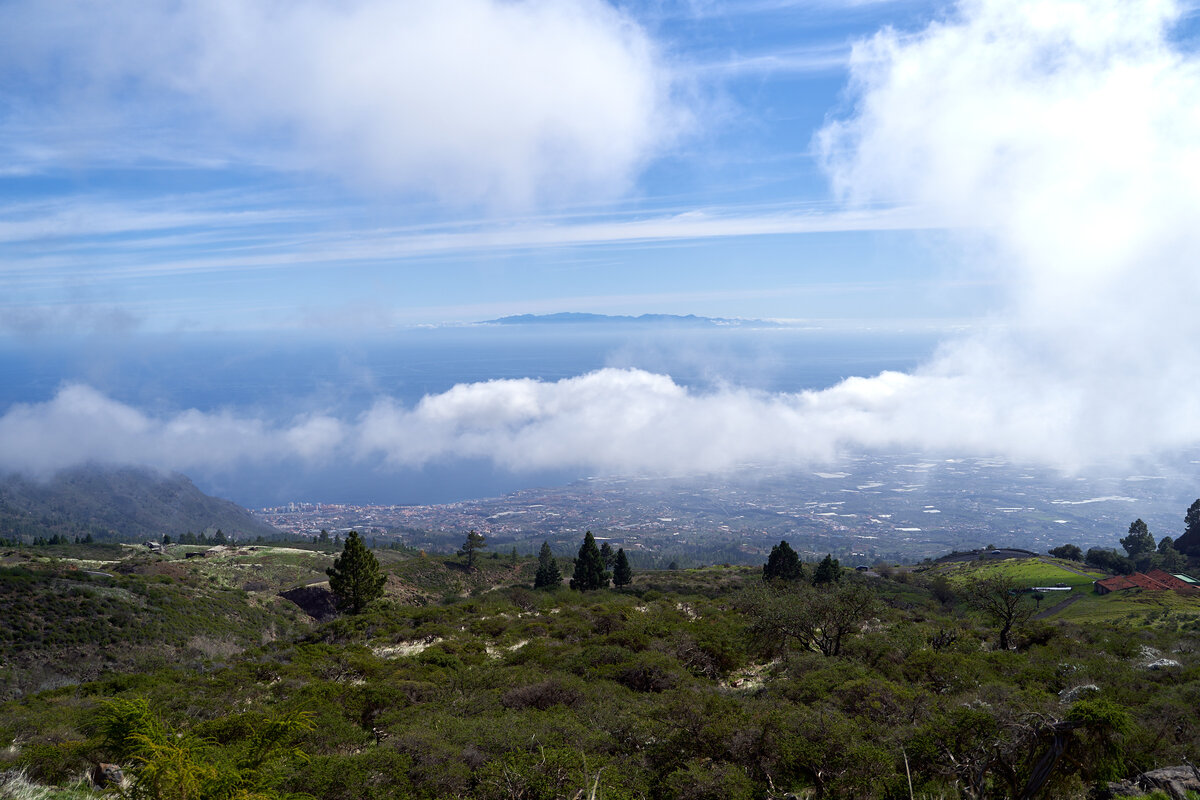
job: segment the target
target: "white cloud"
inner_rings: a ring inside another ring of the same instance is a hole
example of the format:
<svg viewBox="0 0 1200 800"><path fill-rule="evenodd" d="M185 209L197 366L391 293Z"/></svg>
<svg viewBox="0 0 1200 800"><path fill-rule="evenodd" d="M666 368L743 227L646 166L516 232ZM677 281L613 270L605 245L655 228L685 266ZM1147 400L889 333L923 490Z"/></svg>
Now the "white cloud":
<svg viewBox="0 0 1200 800"><path fill-rule="evenodd" d="M669 377L634 369L606 369L556 382L515 379L461 385L407 408L385 398L354 420L316 415L278 424L229 412L203 413L194 409L156 417L78 385L64 387L50 402L12 407L0 420L0 468L44 474L81 462L144 464L172 470L218 470L253 463L349 463L415 467L464 458L490 460L501 468L517 471L566 468L626 474L692 474L732 470L748 464L793 464L831 461L847 451L910 448L1004 453L1040 461L1054 448L1071 446L1077 427L1058 425L1038 390L1010 398L1005 414L969 395L975 387L953 375L887 372L871 378L852 378L823 391L776 395L729 386L701 392L680 386ZM1061 399L1061 412L1071 414L1078 396Z"/></svg>
<svg viewBox="0 0 1200 800"><path fill-rule="evenodd" d="M1169 37L1180 7L1166 0L963 0L955 17L908 38L887 30L858 47L852 61L857 105L851 118L829 125L820 136L835 184L849 201L909 204L952 227L976 229L964 252L994 269L1011 300L1004 331L959 342L917 376L922 382L937 381L948 399L926 398L948 423L976 419L978 428L963 430L961 447L980 446L1065 463L1190 446L1200 441L1200 316L1193 312L1200 303L1200 229L1194 221L1200 203L1200 116L1192 99L1200 95L1200 59L1179 49Z"/></svg>
<svg viewBox="0 0 1200 800"><path fill-rule="evenodd" d="M495 221L479 218L459 223L397 228L333 226L327 215L279 208L243 209L193 208L180 201L180 210L166 214L137 205L84 200L68 209L39 217L20 208L0 208L0 245L37 244L9 254L0 265L0 279L10 292L82 276L93 282L178 274L237 272L262 269L287 270L300 265L335 265L353 262L394 263L421 256L483 252L503 253L550 248L830 232L914 230L931 227L933 222L906 208L863 209L841 212L821 208L781 209L777 207L697 210L594 219L548 216ZM104 257L102 267L94 263L81 264L77 254L81 242ZM302 221L308 225L284 227Z"/></svg>
<svg viewBox="0 0 1200 800"><path fill-rule="evenodd" d="M1200 231L1194 220L1200 200L1200 61L1177 47L1168 36L1178 8L1160 0L964 0L957 15L912 37L886 31L862 46L854 68L856 103L852 117L828 126L821 138L837 186L852 202L898 204L974 233L963 252L984 258L1007 285L1012 302L1002 324L946 345L930 363L912 373L853 378L824 391L771 395L733 387L689 391L665 376L634 370L605 370L553 383L512 379L460 386L408 408L384 399L358 419L305 418L282 426L225 413L153 417L80 387L69 387L45 404L13 408L0 421L0 452L5 466L33 469L114 457L172 468L330 456L414 466L460 457L485 458L511 470L570 466L622 472L677 472L731 469L745 463L789 463L827 459L847 450L899 447L1002 455L1066 467L1164 453L1200 444Z"/></svg>
<svg viewBox="0 0 1200 800"><path fill-rule="evenodd" d="M850 53L848 45L839 42L835 44L818 44L805 47L784 49L762 53L738 54L721 60L695 65L689 71L699 74L713 74L727 77L758 76L764 74L815 73L846 69Z"/></svg>
<svg viewBox="0 0 1200 800"><path fill-rule="evenodd" d="M131 158L140 150L161 155L161 141L175 141L179 158L194 159L197 146L211 158L259 158L272 165L343 172L358 180L462 203L517 205L623 191L642 164L670 142L685 120L670 98L669 71L653 40L629 18L600 0L450 0L421 2L302 0L290 3L195 0L155 2L64 0L51 4L19 0L0 7L0 82L11 105L9 120L24 141L34 129L53 151L86 159Z"/></svg>
<svg viewBox="0 0 1200 800"><path fill-rule="evenodd" d="M76 384L63 387L46 403L13 405L0 419L0 468L45 475L63 467L84 463L141 464L168 469L222 468L247 463L277 463L289 459L313 460L338 445L343 433L339 421L317 415L303 418L283 427L228 411L206 413L193 409L158 417L108 397L87 386Z"/></svg>
<svg viewBox="0 0 1200 800"><path fill-rule="evenodd" d="M882 445L909 440L906 427L887 424L895 398L913 379L891 372L870 380L852 379L824 392L772 395L731 387L702 392L686 390L667 377L639 370L606 369L556 382L516 379L459 385L407 409L385 398L352 421L314 415L279 425L229 412L203 413L195 409L156 417L107 397L84 385L65 386L50 402L15 406L0 419L0 468L44 474L80 462L144 464L174 470L229 468L246 463L327 462L332 459L413 467L459 458L489 458L501 467L518 471L566 467L628 473L720 471L746 464L832 458L847 443Z"/></svg>

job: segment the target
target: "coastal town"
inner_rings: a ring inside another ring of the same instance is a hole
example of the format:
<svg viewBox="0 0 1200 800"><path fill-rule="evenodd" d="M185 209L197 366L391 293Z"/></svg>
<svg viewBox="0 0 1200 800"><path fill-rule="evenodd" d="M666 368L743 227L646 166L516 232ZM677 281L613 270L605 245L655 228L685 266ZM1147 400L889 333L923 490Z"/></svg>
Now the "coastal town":
<svg viewBox="0 0 1200 800"><path fill-rule="evenodd" d="M1069 540L1085 547L1112 540L1135 517L1143 515L1160 534L1176 535L1178 523L1168 515L1154 516L1154 507L1177 508L1189 489L1182 481L1113 479L1092 481L1037 475L986 458L942 461L873 457L849 461L828 472L757 469L750 479L731 481L717 476L708 481L675 479L589 478L564 486L516 491L503 496L431 505L382 505L299 502L255 510L260 519L294 536L314 537L323 529L333 535L354 529L380 543L435 550L455 546L468 529L483 532L494 547L532 555L544 540L564 549L586 530L619 543L632 553L689 564L721 562L754 563L783 537L810 555L830 554L854 562L911 561L989 545L1045 550Z"/></svg>

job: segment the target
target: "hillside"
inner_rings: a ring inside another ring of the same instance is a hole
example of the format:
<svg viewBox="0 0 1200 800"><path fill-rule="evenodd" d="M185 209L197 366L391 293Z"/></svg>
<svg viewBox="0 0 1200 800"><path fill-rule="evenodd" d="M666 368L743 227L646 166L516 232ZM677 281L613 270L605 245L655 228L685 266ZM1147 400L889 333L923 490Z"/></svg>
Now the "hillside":
<svg viewBox="0 0 1200 800"><path fill-rule="evenodd" d="M301 615L277 593L304 584L317 591L333 553L271 546L186 557L200 548L76 550L68 546L47 559L44 547L11 552L0 583L29 598L4 652L55 653L47 639L105 634L92 645L100 656L159 637L173 649L157 663L113 664L84 683L0 704L0 770L21 770L28 780L69 786L91 761L117 761L136 774L138 762L112 730L156 730L176 767L240 782L261 797L376 798L735 798L894 798L915 797L1006 798L1041 780L1037 797L1084 798L1114 781L1192 758L1200 744L1195 698L1200 695L1200 599L1099 595L1018 627L1010 650L999 649L995 621L969 603L973 588L1000 574L1039 585L1065 582L1082 594L1093 577L1072 564L1039 559L947 563L870 575L845 571L838 584L765 586L759 569L739 567L637 572L630 589L587 592L530 589L533 560L488 553L472 572L456 557L389 550L376 552L388 575L387 594L361 614L321 622ZM99 797L79 783L70 798ZM63 628L42 624L50 618L79 620ZM126 613L157 627L124 624Z"/></svg>
<svg viewBox="0 0 1200 800"><path fill-rule="evenodd" d="M175 537L188 531L199 532L218 529L241 538L278 536L279 532L234 503L204 494L185 475L158 473L144 468L88 466L61 471L45 482L14 474L0 479L0 539L64 536L71 539L88 535L100 540L159 539L164 533Z"/></svg>

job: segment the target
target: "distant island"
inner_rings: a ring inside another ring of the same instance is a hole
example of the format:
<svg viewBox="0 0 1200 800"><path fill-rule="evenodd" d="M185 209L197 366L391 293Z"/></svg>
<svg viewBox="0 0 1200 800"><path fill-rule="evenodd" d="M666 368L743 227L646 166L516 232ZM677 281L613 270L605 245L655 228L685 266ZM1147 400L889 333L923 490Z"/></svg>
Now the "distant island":
<svg viewBox="0 0 1200 800"><path fill-rule="evenodd" d="M624 315L612 315L572 312L561 312L541 315L529 314L514 315L485 321L478 324L521 325L567 325L578 324L653 325L683 327L739 327L743 326L766 327L780 327L781 323L755 319L714 318L694 315L644 314L636 316Z"/></svg>

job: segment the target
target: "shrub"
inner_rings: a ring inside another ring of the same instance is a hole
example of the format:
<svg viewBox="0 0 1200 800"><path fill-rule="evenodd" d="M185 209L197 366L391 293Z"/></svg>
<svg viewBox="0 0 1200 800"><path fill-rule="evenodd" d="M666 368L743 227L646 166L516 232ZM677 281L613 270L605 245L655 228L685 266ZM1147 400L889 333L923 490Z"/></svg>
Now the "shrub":
<svg viewBox="0 0 1200 800"><path fill-rule="evenodd" d="M556 705L573 706L580 700L581 694L578 690L554 680L548 680L535 684L514 688L502 694L501 703L505 708L517 710L527 708L546 710Z"/></svg>
<svg viewBox="0 0 1200 800"><path fill-rule="evenodd" d="M741 768L729 763L695 759L682 768L676 770L667 776L663 784L664 797L682 800L749 800L757 795L753 783Z"/></svg>
<svg viewBox="0 0 1200 800"><path fill-rule="evenodd" d="M673 687L676 681L675 676L658 664L642 662L622 669L616 675L618 681L629 688L637 692L661 692Z"/></svg>

